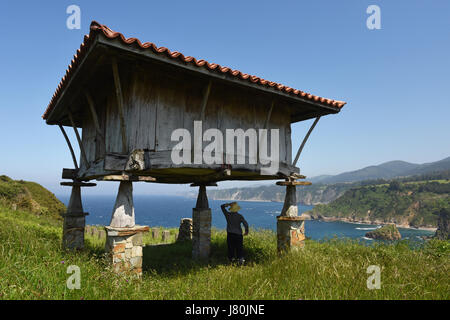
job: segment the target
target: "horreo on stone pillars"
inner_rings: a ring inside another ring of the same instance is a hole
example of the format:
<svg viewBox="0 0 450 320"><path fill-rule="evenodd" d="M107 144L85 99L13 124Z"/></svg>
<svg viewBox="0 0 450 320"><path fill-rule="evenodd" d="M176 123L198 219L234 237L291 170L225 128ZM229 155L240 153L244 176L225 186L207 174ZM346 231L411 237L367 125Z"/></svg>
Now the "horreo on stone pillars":
<svg viewBox="0 0 450 320"><path fill-rule="evenodd" d="M320 117L339 113L346 102L318 96L216 64L186 56L155 45L148 46L146 41L137 41L92 20L90 29L45 110L43 118L48 125L58 125L68 145L75 169L63 169L63 178L86 182L94 180L121 182L110 226L107 227L108 237L107 249L111 252L114 266L132 267L139 272L142 260L142 232L147 228L135 226L132 201L132 181L141 182L179 184L193 184L200 188L197 206L193 210L193 258L208 257L210 249L211 211L208 206L206 188L211 182L285 180L289 182L285 209L279 221L281 230L296 229L295 218L295 181L300 172L296 164L307 139ZM316 118L294 159L292 153L291 124ZM66 218L66 230L73 232L83 223L81 206L69 208L69 213L81 218ZM72 127L81 153L75 155L64 127ZM270 160L270 167L278 170L267 170L266 160ZM258 148L249 148L255 142ZM189 159L189 144L192 155Z"/></svg>
<svg viewBox="0 0 450 320"><path fill-rule="evenodd" d="M149 227L135 225L135 219L133 199L133 190L131 181L121 181L113 211L110 225L105 227L107 235L106 246L106 251L111 259L114 271L118 272L129 271L142 275L143 243L143 232L149 231Z"/></svg>
<svg viewBox="0 0 450 320"><path fill-rule="evenodd" d="M303 247L305 238L304 218L298 215L297 199L296 194L296 185L310 185L310 182L295 181L292 177L284 181L278 182L275 184L282 186L286 186L286 192L284 204L281 214L277 218L277 247L279 252L285 251L294 248ZM304 176L296 176L299 178L304 178Z"/></svg>
<svg viewBox="0 0 450 320"><path fill-rule="evenodd" d="M210 183L208 184L191 184L192 187L199 186L199 191L196 206L193 210L193 237L192 242L193 246L192 251L192 257L198 260L203 259L207 259L210 253L211 235L211 210L209 207L206 191L206 186L218 186L214 183Z"/></svg>

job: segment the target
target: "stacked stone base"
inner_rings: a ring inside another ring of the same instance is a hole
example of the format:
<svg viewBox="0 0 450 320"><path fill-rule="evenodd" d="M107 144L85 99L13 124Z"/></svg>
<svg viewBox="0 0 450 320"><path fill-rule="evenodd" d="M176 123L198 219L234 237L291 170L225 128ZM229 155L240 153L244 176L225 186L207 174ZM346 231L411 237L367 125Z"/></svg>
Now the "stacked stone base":
<svg viewBox="0 0 450 320"><path fill-rule="evenodd" d="M287 216L277 216L277 247L279 252L286 251L292 249L296 249L304 247L305 234L304 221L304 217L294 216L291 217Z"/></svg>
<svg viewBox="0 0 450 320"><path fill-rule="evenodd" d="M191 218L185 218L181 219L177 241L190 241L192 240L193 226L193 222Z"/></svg>
<svg viewBox="0 0 450 320"><path fill-rule="evenodd" d="M62 244L64 249L79 250L84 249L84 243L85 221L85 217L88 213L66 213L64 216L63 231Z"/></svg>
<svg viewBox="0 0 450 320"><path fill-rule="evenodd" d="M211 209L201 209L193 208L193 224L192 245L193 243L192 255L193 259L206 259L210 256L211 236Z"/></svg>
<svg viewBox="0 0 450 320"><path fill-rule="evenodd" d="M119 273L126 272L131 272L141 276L142 274L143 250L143 233L149 231L149 226L137 226L130 228L116 228L108 226L104 228L106 229L107 236L105 249L108 254L115 272Z"/></svg>

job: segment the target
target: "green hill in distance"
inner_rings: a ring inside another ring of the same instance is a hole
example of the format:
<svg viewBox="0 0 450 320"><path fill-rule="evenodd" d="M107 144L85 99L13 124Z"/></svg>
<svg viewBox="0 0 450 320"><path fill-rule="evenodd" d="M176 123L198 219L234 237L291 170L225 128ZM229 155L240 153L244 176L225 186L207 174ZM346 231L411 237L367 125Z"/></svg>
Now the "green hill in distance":
<svg viewBox="0 0 450 320"><path fill-rule="evenodd" d="M327 204L343 195L345 191L360 185L386 183L395 178L402 179L410 179L414 176L413 180L422 180L445 179L450 178L450 157L431 163L419 164L414 164L403 161L390 161L377 166L371 166L359 170L348 172L333 176L331 175L325 175L309 178L306 180L313 182L313 185L304 187L297 187L297 199L299 203L307 205ZM275 185L260 185L262 186L208 190L208 197L217 200L254 201L283 201L285 189Z"/></svg>
<svg viewBox="0 0 450 320"><path fill-rule="evenodd" d="M0 206L6 207L15 210L22 210L27 211L39 216L40 215L51 217L60 220L62 219L61 214L66 211L65 205L57 199L55 195L37 183L20 180L14 180L7 176L1 174L0 179Z"/></svg>
<svg viewBox="0 0 450 320"><path fill-rule="evenodd" d="M450 157L434 162L421 164L416 164L397 160L388 162L378 165L369 166L358 170L342 173L337 175L325 176L319 176L317 180L315 177L310 179L313 183L317 182L329 184L349 182L354 182L366 180L383 179L391 179L400 177L404 177L416 175L429 174L443 171L450 170Z"/></svg>
<svg viewBox="0 0 450 320"><path fill-rule="evenodd" d="M310 211L304 214L314 219L318 219L328 221L339 221L354 222L372 224L394 224L401 227L428 228L437 228L438 214L441 210L450 208L450 180L420 181L399 182L398 180L394 180L389 183L361 186L347 190L343 195L329 204L317 205Z"/></svg>

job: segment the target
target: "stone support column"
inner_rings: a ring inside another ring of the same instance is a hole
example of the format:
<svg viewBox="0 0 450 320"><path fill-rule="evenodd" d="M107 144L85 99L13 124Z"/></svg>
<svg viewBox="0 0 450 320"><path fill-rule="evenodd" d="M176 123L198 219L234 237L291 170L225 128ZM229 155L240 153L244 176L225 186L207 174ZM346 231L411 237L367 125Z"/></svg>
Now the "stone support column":
<svg viewBox="0 0 450 320"><path fill-rule="evenodd" d="M301 182L288 179L287 181L277 182L277 185L286 186L286 192L284 204L280 216L277 217L277 247L279 252L286 251L292 249L296 249L304 246L305 234L304 218L298 216L298 212L296 192L296 185L310 185L310 182Z"/></svg>
<svg viewBox="0 0 450 320"><path fill-rule="evenodd" d="M72 187L71 195L66 213L64 214L63 229L62 245L64 249L79 250L84 248L84 241L85 217L88 213L83 212L81 197L81 189L80 185L74 184Z"/></svg>
<svg viewBox="0 0 450 320"><path fill-rule="evenodd" d="M208 258L210 254L211 238L211 210L209 207L206 191L206 185L199 185L199 191L196 206L193 210L193 228L192 241L193 245L192 254L193 259L199 260L203 260Z"/></svg>
<svg viewBox="0 0 450 320"><path fill-rule="evenodd" d="M121 181L118 192L111 219L110 226L105 227L107 236L105 249L112 264L114 271L119 273L124 272L131 272L142 276L143 248L143 233L149 231L149 227L135 225L135 217L132 190L132 181Z"/></svg>
<svg viewBox="0 0 450 320"><path fill-rule="evenodd" d="M105 249L115 272L119 273L126 272L131 272L140 276L142 275L143 253L143 233L149 231L149 226L139 226L135 226L130 228L115 228L107 225L105 228L107 234L106 245Z"/></svg>

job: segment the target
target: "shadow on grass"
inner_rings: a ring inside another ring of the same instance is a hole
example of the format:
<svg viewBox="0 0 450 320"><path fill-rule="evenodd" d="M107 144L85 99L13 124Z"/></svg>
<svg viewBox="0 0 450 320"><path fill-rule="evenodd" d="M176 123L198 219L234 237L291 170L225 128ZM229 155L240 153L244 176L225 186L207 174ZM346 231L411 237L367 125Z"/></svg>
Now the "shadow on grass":
<svg viewBox="0 0 450 320"><path fill-rule="evenodd" d="M198 270L207 266L213 268L222 265L230 265L227 255L227 245L225 241L213 241L211 243L211 251L209 259L197 261L192 258L192 242L188 241L168 244L148 245L143 248L143 273L155 273L165 275L186 274ZM267 259L266 255L260 253L262 248L252 246L248 248L244 248L244 254L248 264L260 263Z"/></svg>

